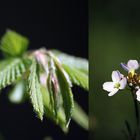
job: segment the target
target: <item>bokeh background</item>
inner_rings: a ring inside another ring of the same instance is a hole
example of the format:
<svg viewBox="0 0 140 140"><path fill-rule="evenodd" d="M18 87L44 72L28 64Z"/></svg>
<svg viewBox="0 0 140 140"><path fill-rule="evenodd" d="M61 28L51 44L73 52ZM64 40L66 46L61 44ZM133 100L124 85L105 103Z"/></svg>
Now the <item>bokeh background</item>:
<svg viewBox="0 0 140 140"><path fill-rule="evenodd" d="M26 36L30 39L30 49L37 49L44 45L48 49L52 49L54 48L73 55L86 58L88 57L87 41L88 25L88 15L87 17L88 9L87 10L88 4L86 0L80 0L82 1L74 0L61 0L57 1L53 0L28 0L6 1L0 1L0 37L4 34L7 28L14 30ZM49 136L53 138L53 140L69 140L77 138L83 140L87 139L88 135L88 132L84 130L74 122L71 120L69 135L65 135L60 128L50 121L44 117L44 121L42 122L38 119L33 111L30 101L17 105L10 103L7 96L9 90L8 88L2 92L0 96L0 139L1 137L5 140L51 140L49 139L45 139L45 137ZM77 87L73 87L73 91L75 100L83 107L86 112L88 112L88 93L81 89Z"/></svg>
<svg viewBox="0 0 140 140"><path fill-rule="evenodd" d="M103 83L111 80L111 74L113 70L120 70L122 73L127 74L121 69L120 64L122 62L126 62L130 59L137 59L140 63L140 1L136 0L119 0L115 1L111 0L102 0L98 1L97 0L92 3L92 10L90 5L90 12L89 35L90 57L90 79L91 77L90 86L90 90L91 88L90 95L90 120L91 134L90 132L91 139L100 140L125 140L125 136L124 136L123 132L126 128L124 123L125 119L129 121L132 128L135 128L136 123L135 121L135 117L133 105L133 101L130 92L126 90L125 91L121 91L113 97L107 97L108 92L103 91L102 86ZM137 71L140 72L140 70Z"/></svg>

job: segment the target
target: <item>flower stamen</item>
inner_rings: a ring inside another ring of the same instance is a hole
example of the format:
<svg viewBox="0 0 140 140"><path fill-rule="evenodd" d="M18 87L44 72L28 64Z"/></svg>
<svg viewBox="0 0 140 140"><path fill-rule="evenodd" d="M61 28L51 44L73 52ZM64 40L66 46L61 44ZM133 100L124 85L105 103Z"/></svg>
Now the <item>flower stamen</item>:
<svg viewBox="0 0 140 140"><path fill-rule="evenodd" d="M114 88L115 88L119 89L120 85L120 83L115 83Z"/></svg>

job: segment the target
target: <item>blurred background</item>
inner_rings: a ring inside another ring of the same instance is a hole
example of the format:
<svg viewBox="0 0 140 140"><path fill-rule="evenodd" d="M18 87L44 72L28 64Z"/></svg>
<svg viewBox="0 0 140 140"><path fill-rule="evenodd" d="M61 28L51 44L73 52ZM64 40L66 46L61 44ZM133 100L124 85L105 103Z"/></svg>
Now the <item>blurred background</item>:
<svg viewBox="0 0 140 140"><path fill-rule="evenodd" d="M107 81L111 81L111 74L113 70L118 70L125 74L127 73L121 69L120 64L122 62L126 62L130 59L136 59L140 62L140 0L126 0L128 1L120 0L115 1L109 0L105 0L107 1L102 0L98 1L97 0L93 2L95 3L91 3L93 10L90 5L90 10L89 35L90 57L91 63L90 72L90 78L91 76L90 87L91 91L90 92L90 120L91 134L90 132L91 139L100 140L124 140L125 138L123 131L127 129L126 128L124 123L125 119L129 121L132 128L135 128L136 124L132 98L130 92L126 90L125 91L121 91L117 94L112 97L108 97L108 93L102 89L102 84ZM140 72L140 70L137 71Z"/></svg>
<svg viewBox="0 0 140 140"><path fill-rule="evenodd" d="M83 0L79 1L77 0L57 1L49 0L45 1L41 0L24 0L18 1L11 0L13 1L0 1L0 37L4 34L7 28L14 30L30 39L30 49L37 49L44 45L48 49L52 49L54 48L73 55L86 58L88 57L87 40L87 33L88 19L87 15L88 11L87 7L88 7L87 1ZM83 140L87 139L88 135L88 132L84 130L74 122L71 121L69 134L65 135L61 130L61 129L52 122L45 118L43 122L42 122L37 118L29 101L19 105L17 105L10 103L7 97L8 88L1 93L0 98L0 139L5 140L51 140L52 137L55 140L68 140L77 138ZM88 93L81 89L77 87L73 87L73 91L75 100L81 105L86 112L88 112Z"/></svg>

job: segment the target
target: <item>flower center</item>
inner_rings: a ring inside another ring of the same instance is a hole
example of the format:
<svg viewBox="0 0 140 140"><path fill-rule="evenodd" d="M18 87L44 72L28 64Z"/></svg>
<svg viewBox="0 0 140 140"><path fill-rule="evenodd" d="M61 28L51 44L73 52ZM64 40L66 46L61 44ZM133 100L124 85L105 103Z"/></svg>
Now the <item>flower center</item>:
<svg viewBox="0 0 140 140"><path fill-rule="evenodd" d="M134 73L129 72L127 78L127 79L129 85L134 87L138 85L139 85L140 81L140 75L139 75L136 73L132 74Z"/></svg>
<svg viewBox="0 0 140 140"><path fill-rule="evenodd" d="M120 83L115 83L114 87L118 89L120 87Z"/></svg>
<svg viewBox="0 0 140 140"><path fill-rule="evenodd" d="M135 70L131 69L133 70L130 70L129 74L130 74L132 78L135 74Z"/></svg>

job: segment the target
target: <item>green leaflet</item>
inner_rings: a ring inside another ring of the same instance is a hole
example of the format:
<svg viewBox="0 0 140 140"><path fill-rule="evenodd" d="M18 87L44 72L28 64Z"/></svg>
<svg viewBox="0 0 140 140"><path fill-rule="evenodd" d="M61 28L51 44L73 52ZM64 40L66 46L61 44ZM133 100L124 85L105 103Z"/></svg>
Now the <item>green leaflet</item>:
<svg viewBox="0 0 140 140"><path fill-rule="evenodd" d="M29 95L31 99L31 102L35 111L40 119L43 119L44 112L46 116L56 122L64 131L68 131L68 126L72 116L72 111L74 114L73 115L73 119L80 124L83 128L88 129L87 118L85 114L77 104L75 104L75 108L74 112L73 111L74 107L73 95L71 88L71 81L77 85L82 87L88 91L88 61L85 59L72 56L63 53L55 50L52 52L59 58L57 59L53 54L49 56L49 51L39 50L43 55L47 55L45 59L48 59L48 55L52 60L49 66L45 64L43 59L41 56L42 62L45 66L46 71L49 70L49 74L48 74L46 86L45 91L42 87L39 80L39 75L45 71L39 67L39 60L37 63L36 59L31 58L39 56L35 56L34 51L29 52L25 53L29 43L28 39L21 35L11 30L8 30L2 38L0 44L0 48L5 56L11 57L11 59L8 58L4 61L0 61L0 89L1 89L13 83L15 84L14 90L10 95L11 101L19 103L23 98L24 88L25 84L20 80L24 80L28 83L27 86L29 91ZM21 58L14 58L19 57L29 58L30 60L25 59L25 61ZM26 65L28 65L28 70ZM30 69L29 67L30 64ZM53 68L55 69L50 69Z"/></svg>
<svg viewBox="0 0 140 140"><path fill-rule="evenodd" d="M54 59L54 61L56 65L56 71L59 84L60 90L61 96L62 94L63 105L66 117L66 122L67 122L66 126L68 127L69 123L71 119L72 113L74 106L73 95L71 89L71 82L69 78L69 77L65 71L59 63L55 57L53 57Z"/></svg>
<svg viewBox="0 0 140 140"><path fill-rule="evenodd" d="M51 74L49 72L47 80L47 87L50 98L49 102L50 101L49 105L50 103L50 109L51 107L52 111L56 113L55 107L53 106L55 106L54 103L55 102L53 98L53 94L52 87L53 89L51 79Z"/></svg>
<svg viewBox="0 0 140 140"><path fill-rule="evenodd" d="M25 64L23 60L18 58L15 58L6 60L0 62L0 89L4 88L9 85L16 81L18 78L22 77L22 75L26 70Z"/></svg>
<svg viewBox="0 0 140 140"><path fill-rule="evenodd" d="M50 73L48 76L47 82L47 86L50 97L50 105L52 109L53 112L53 109L57 118L57 114L59 107L59 93L58 89L55 88L59 88L55 86L57 86L53 81L55 80L52 80L52 77Z"/></svg>
<svg viewBox="0 0 140 140"><path fill-rule="evenodd" d="M7 30L7 31L2 38L1 41L0 49L4 52L5 55L10 56L19 56L23 54L26 50L28 46L29 42L29 40L23 36L11 30Z"/></svg>
<svg viewBox="0 0 140 140"><path fill-rule="evenodd" d="M30 72L28 80L29 86L28 84L29 88L29 92L32 104L33 104L33 107L38 116L42 121L43 118L44 110L43 105L43 101L42 96L41 89L39 81L38 73L37 69L37 65L38 65L35 59L32 59L32 63L30 68Z"/></svg>
<svg viewBox="0 0 140 140"><path fill-rule="evenodd" d="M62 64L62 65L65 70L69 75L71 79L72 83L73 83L85 89L85 90L89 90L89 86L88 71L88 61L85 59L69 55L66 54L56 50L53 50L53 52L58 58Z"/></svg>
<svg viewBox="0 0 140 140"><path fill-rule="evenodd" d="M88 116L80 106L75 102L74 104L75 106L72 117L72 119L76 122L82 127L86 130L90 129L89 128L89 121Z"/></svg>
<svg viewBox="0 0 140 140"><path fill-rule="evenodd" d="M70 66L63 64L63 67L65 70L69 75L71 79L72 83L73 83L87 90L89 90L89 84L88 75L81 71L71 66Z"/></svg>
<svg viewBox="0 0 140 140"><path fill-rule="evenodd" d="M60 61L61 63L76 69L83 72L88 75L89 71L88 70L89 65L88 67L88 61L87 60L83 58L77 57L70 55L67 54L57 50L51 50L54 55L57 56L57 57Z"/></svg>
<svg viewBox="0 0 140 140"><path fill-rule="evenodd" d="M64 111L61 109L60 108L58 112L57 113L57 117L56 115L52 109L50 105L50 96L48 91L46 87L41 86L41 91L43 92L41 92L43 97L44 109L46 117L52 120L61 127L64 132L67 132L68 130L68 128L66 128L66 121Z"/></svg>
<svg viewBox="0 0 140 140"><path fill-rule="evenodd" d="M47 88L50 95L50 104L56 115L57 118L57 113L59 109L60 105L60 93L59 86L56 74L56 70L53 59L51 58L49 62L48 68L49 66L49 72L47 80Z"/></svg>

